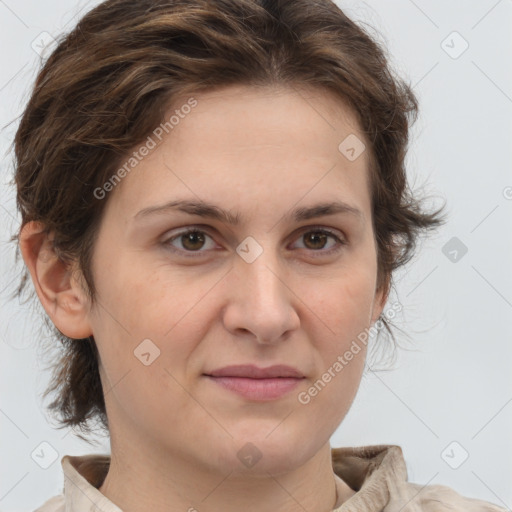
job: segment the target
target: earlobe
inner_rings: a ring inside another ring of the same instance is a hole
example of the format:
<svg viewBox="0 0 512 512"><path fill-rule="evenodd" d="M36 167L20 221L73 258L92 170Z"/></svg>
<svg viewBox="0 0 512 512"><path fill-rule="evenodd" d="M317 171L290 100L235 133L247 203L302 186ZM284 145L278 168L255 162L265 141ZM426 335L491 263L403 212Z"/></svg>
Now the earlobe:
<svg viewBox="0 0 512 512"><path fill-rule="evenodd" d="M376 291L373 309L372 313L371 324L373 325L377 320L380 316L383 310L388 298L389 292L389 282L386 282L381 288Z"/></svg>
<svg viewBox="0 0 512 512"><path fill-rule="evenodd" d="M53 247L51 234L44 233L44 225L39 222L32 221L23 226L19 237L20 249L26 265L30 273L35 290L44 309L56 327L66 336L76 339L86 338L92 334L88 317L89 307L87 298L74 276L75 266L66 263L57 256Z"/></svg>

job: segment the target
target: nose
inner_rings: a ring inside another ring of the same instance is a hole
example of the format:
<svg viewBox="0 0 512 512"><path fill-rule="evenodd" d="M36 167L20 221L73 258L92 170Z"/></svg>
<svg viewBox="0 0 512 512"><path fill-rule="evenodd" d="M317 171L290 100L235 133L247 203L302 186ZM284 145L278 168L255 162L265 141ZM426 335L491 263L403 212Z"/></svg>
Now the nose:
<svg viewBox="0 0 512 512"><path fill-rule="evenodd" d="M251 337L261 344L273 344L282 340L300 326L300 319L296 309L299 300L293 291L293 283L289 274L270 249L266 249L255 261L249 263L242 258L237 256L233 268L230 273L228 299L227 303L223 310L223 318L224 326L234 335Z"/></svg>

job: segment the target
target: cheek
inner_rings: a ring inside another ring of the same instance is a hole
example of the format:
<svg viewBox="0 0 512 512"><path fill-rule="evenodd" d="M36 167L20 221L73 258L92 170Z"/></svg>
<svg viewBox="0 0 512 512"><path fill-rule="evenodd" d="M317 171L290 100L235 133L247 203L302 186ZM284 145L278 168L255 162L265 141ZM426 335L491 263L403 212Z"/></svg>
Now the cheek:
<svg viewBox="0 0 512 512"><path fill-rule="evenodd" d="M364 367L366 352L366 345L364 336L370 326L371 307L374 295L373 285L366 280L355 280L341 282L334 293L332 289L332 302L328 303L328 310L324 312L328 321L330 336L323 341L323 346L318 347L323 356L323 363L326 371L325 380L334 382L332 388L339 388L339 396L351 396L351 393L356 391Z"/></svg>
<svg viewBox="0 0 512 512"><path fill-rule="evenodd" d="M375 290L376 282L374 272L368 267L359 269L351 267L350 271L344 272L317 287L309 285L303 292L308 299L305 305L310 305L311 308L326 325L332 338L338 343L349 338L355 337L362 331L370 326L372 310L375 298Z"/></svg>
<svg viewBox="0 0 512 512"><path fill-rule="evenodd" d="M148 396L172 397L179 402L182 390L178 383L184 383L188 377L189 359L206 334L210 326L207 314L200 299L212 288L211 278L196 280L160 269L146 274L130 271L120 263L113 272L104 272L100 279L98 312L93 328L106 378L104 388L108 390L115 385L113 397L124 408L143 409ZM186 406L186 395L181 406Z"/></svg>
<svg viewBox="0 0 512 512"><path fill-rule="evenodd" d="M113 328L129 333L133 342L153 337L162 342L180 328L181 323L191 315L200 300L216 281L211 277L191 279L190 271L180 272L165 265L152 266L136 258L127 256L113 268L99 272L98 281L101 285L98 289L101 303L100 314L107 317L105 321L116 324Z"/></svg>
<svg viewBox="0 0 512 512"><path fill-rule="evenodd" d="M319 357L317 367L320 373L313 385L315 389L310 389L312 399L321 410L332 412L331 422L341 421L357 392L364 367L367 350L365 335L367 335L371 320L371 313L375 291L375 276L366 268L356 269L352 267L350 272L338 274L337 278L318 286L310 285L302 291L307 293L308 300L306 305L310 311L308 318L309 326L305 327Z"/></svg>
<svg viewBox="0 0 512 512"><path fill-rule="evenodd" d="M157 430L160 419L164 418L168 426L169 414L178 409L183 412L197 407L186 391L188 361L202 338L207 327L206 322L198 322L194 306L197 302L198 292L189 289L185 292L175 283L163 283L156 279L128 273L122 288L113 288L109 296L102 299L109 303L109 311L100 307L100 318L96 326L98 348L102 364L102 378L107 406L112 416L136 423L141 430L148 428Z"/></svg>

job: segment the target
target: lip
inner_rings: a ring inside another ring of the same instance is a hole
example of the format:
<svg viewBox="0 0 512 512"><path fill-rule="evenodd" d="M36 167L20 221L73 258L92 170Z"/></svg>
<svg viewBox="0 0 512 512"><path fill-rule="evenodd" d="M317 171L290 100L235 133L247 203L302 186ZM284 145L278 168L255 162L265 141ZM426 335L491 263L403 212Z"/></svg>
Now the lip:
<svg viewBox="0 0 512 512"><path fill-rule="evenodd" d="M275 400L285 395L298 386L301 381L305 376L295 368L284 365L276 365L265 368L259 368L253 365L235 365L212 371L204 375L210 380L230 391L238 394L248 399L259 401Z"/></svg>
<svg viewBox="0 0 512 512"><path fill-rule="evenodd" d="M242 377L254 379L259 379L282 378L286 377L291 378L304 378L304 375L299 371L291 366L283 365L275 365L265 368L260 368L254 365L233 365L208 372L206 375L214 377Z"/></svg>

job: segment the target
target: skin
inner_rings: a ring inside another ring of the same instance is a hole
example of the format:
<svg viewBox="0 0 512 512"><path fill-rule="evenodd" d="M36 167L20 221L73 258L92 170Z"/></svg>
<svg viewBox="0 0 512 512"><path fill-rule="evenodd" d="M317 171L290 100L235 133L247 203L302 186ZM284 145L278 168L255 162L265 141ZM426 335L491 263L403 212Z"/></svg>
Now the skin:
<svg viewBox="0 0 512 512"><path fill-rule="evenodd" d="M365 329L374 323L382 311L387 293L377 289L377 254L372 224L367 151L354 161L349 161L337 148L350 133L364 140L352 111L327 91L232 86L194 96L199 104L106 197L107 204L93 255L93 273L99 301L92 305L86 297L78 269L64 266L52 253L38 223L27 223L21 234L21 250L42 304L56 326L70 338L95 337L101 359L100 370L110 427L112 462L101 492L126 512L179 510L224 511L296 511L299 507L312 511L330 511L337 503L329 440L349 410L361 381L366 354L366 346L305 406L298 401L298 394L309 389ZM211 382L203 373L229 365L251 363L264 368L279 363L294 366L306 376L295 390L280 398L265 402L248 400ZM238 226L177 211L133 220L138 211L179 198L209 201L243 218ZM290 210L339 199L359 210L361 214L339 213L298 222L284 217ZM160 356L146 367L133 353L144 339L149 339L160 349ZM253 263L247 263L235 250L250 235L264 251ZM262 458L250 468L242 464L236 453L248 442L257 447ZM203 231L204 243L175 236L192 225ZM332 230L345 244L340 246L335 238L310 239L320 228ZM355 493L342 481L337 506ZM187 101L182 97L170 112Z"/></svg>

